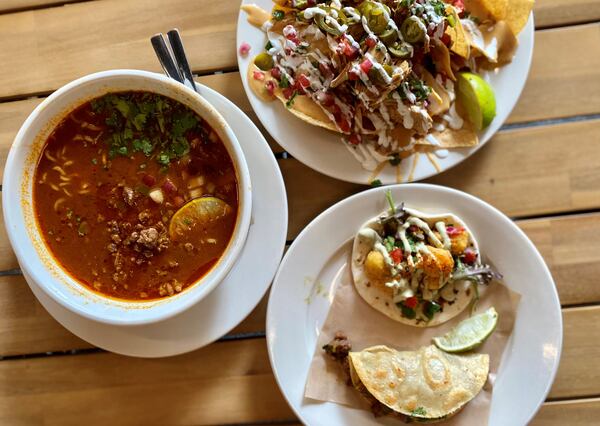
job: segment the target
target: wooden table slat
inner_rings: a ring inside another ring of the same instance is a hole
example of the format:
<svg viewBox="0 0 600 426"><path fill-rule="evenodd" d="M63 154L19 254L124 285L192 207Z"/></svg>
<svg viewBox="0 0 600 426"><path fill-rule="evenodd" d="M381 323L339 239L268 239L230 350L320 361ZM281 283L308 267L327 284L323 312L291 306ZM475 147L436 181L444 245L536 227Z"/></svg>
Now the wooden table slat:
<svg viewBox="0 0 600 426"><path fill-rule="evenodd" d="M281 396L270 370L265 342L263 338L218 343L192 353L172 358L149 360L136 359L107 353L101 353L73 356L59 356L5 361L0 363L0 422L4 424L21 424L42 423L42 419L49 424L74 424L82 419L89 407L85 402L92 400L104 408L92 417L86 417L86 424L109 424L118 420L137 424L151 421L163 424L204 424L273 421L293 418L291 411ZM600 376L587 367L600 355L600 348L593 343L600 337L600 307L565 310L565 347L562 363L551 396L577 396L600 393ZM552 403L539 416L550 416L563 409L563 405ZM588 413L598 413L597 401L583 403ZM584 324L593 324L591 332L589 327L584 331Z"/></svg>

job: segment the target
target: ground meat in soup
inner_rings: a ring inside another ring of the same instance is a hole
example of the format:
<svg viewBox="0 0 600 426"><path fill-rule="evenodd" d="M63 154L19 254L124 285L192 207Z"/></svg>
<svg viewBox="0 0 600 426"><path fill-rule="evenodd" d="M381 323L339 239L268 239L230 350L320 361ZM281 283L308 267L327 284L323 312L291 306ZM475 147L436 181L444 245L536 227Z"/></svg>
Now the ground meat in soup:
<svg viewBox="0 0 600 426"><path fill-rule="evenodd" d="M186 106L167 97L145 92L120 92L106 95L86 103L71 112L56 128L48 139L36 170L34 186L34 205L40 230L48 247L60 264L80 283L107 296L131 300L146 300L171 296L181 292L208 272L216 263L228 245L235 227L238 204L237 181L232 161L223 143L207 123ZM214 196L228 204L227 214L214 221L191 226L182 238L173 239L169 233L169 223L174 213L191 199Z"/></svg>

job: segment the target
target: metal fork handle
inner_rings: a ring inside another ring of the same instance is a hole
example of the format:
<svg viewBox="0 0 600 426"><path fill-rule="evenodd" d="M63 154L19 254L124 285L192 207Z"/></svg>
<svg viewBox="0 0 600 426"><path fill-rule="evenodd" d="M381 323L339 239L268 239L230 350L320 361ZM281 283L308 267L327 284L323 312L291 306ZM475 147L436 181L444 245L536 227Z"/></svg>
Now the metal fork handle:
<svg viewBox="0 0 600 426"><path fill-rule="evenodd" d="M171 49L180 74L183 78L183 83L187 86L196 91L194 80L185 52L180 34L178 29L172 29L167 34Z"/></svg>
<svg viewBox="0 0 600 426"><path fill-rule="evenodd" d="M181 83L185 83L183 77L179 72L178 66L176 65L164 39L163 35L159 33L151 37L151 42L158 59L164 71L169 77L175 79Z"/></svg>

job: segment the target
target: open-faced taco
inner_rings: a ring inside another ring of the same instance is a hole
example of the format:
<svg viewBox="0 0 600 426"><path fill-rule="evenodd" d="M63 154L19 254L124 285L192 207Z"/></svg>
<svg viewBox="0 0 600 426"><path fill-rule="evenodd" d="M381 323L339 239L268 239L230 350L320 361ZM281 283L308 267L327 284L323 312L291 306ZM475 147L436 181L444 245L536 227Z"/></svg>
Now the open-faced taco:
<svg viewBox="0 0 600 426"><path fill-rule="evenodd" d="M472 119L473 111L478 111L480 102L490 104L491 88L485 100L464 96L456 88L457 77L463 72L477 73L481 70L497 68L511 61L517 45L516 36L526 23L533 3L529 0L401 0L396 1L382 0L275 0L271 14L253 5L241 6L249 15L249 21L263 29L267 36L264 50L255 57L248 71L249 86L264 100L281 100L292 114L307 122L339 133L347 148L366 169L374 170L387 162L395 164L415 152L435 152L442 157L447 154L441 150L475 146L478 142L477 132L490 123L495 114L495 101L493 110L487 111L485 120Z"/></svg>
<svg viewBox="0 0 600 426"><path fill-rule="evenodd" d="M462 220L453 214L431 215L393 203L389 191L390 211L366 222L357 233L353 246L351 268L355 287L362 298L374 308L397 321L414 326L427 327L443 323L458 315L478 299L479 294L493 278L500 278L498 274L482 262L478 246L473 234Z"/></svg>

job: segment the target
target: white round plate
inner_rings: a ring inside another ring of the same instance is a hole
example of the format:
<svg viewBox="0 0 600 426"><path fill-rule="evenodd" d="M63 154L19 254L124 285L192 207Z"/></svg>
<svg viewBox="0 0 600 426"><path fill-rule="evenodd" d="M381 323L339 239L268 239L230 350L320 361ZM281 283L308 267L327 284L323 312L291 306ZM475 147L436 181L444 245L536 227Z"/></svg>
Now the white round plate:
<svg viewBox="0 0 600 426"><path fill-rule="evenodd" d="M552 277L539 252L523 232L507 217L490 205L468 194L444 187L424 184L407 184L368 190L343 200L321 214L303 230L286 253L272 286L267 313L267 340L270 359L278 383L288 402L302 421L309 425L355 425L398 424L390 419L374 418L370 412L333 403L310 400L303 397L307 375L319 333L328 312L336 283L350 274L348 264L354 235L363 223L387 209L383 190L390 188L395 200L426 212L435 213L451 212L462 218L476 236L483 256L491 261L504 276L504 284L522 295L513 332L503 356L494 388L489 426L525 425L543 402L553 381L558 366L562 343L562 323L560 305Z"/></svg>
<svg viewBox="0 0 600 426"><path fill-rule="evenodd" d="M158 323L138 326L119 326L99 323L79 316L66 309L47 296L32 280L27 280L37 298L55 319L74 334L98 347L121 354L142 357L160 357L176 355L194 350L213 342L228 332L245 318L259 302L266 292L276 271L285 246L287 230L287 198L281 173L272 151L261 133L244 113L226 98L208 87L198 85L200 92L224 117L238 138L249 167L253 191L252 219L245 246L236 263L225 279L206 297L196 305L179 315Z"/></svg>
<svg viewBox="0 0 600 426"><path fill-rule="evenodd" d="M244 88L252 106L261 122L275 140L294 157L306 165L328 176L349 182L368 184L372 174L361 166L342 143L339 134L305 123L288 112L281 102L263 102L251 91L246 78L246 71L253 57L265 49L266 37L264 32L248 23L246 12L240 11L238 18L237 35L237 47L243 42L249 43L251 47L250 54L245 57L238 54L238 64ZM496 97L497 111L495 119L479 136L480 142L476 147L453 149L446 158L435 158L443 172L471 155L484 145L502 125L509 115L518 100L527 78L531 62L534 40L534 21L532 13L527 24L518 37L519 44L513 62L495 71L483 73L484 78L493 86ZM433 164L424 157L418 161L412 180L422 180L438 173ZM396 183L396 168L389 165L376 177L386 184ZM271 10L274 4L272 0L243 0L242 4L254 3L267 10ZM406 182L414 157L412 156L402 162L402 176Z"/></svg>

